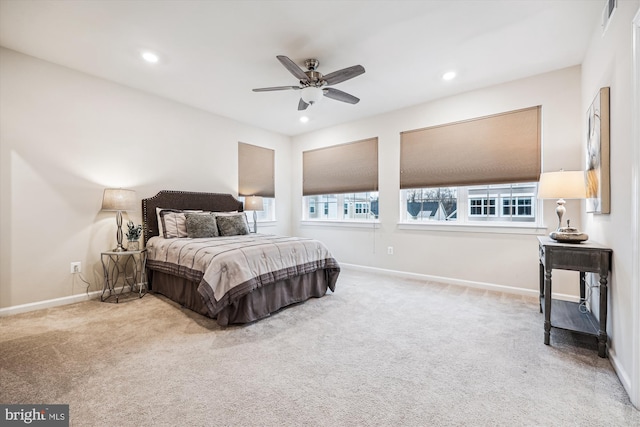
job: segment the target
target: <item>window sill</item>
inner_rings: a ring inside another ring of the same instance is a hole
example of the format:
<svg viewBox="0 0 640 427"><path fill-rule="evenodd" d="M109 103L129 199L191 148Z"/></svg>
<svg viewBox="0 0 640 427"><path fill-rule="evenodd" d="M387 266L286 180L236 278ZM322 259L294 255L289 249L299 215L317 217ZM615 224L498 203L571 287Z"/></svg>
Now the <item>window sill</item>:
<svg viewBox="0 0 640 427"><path fill-rule="evenodd" d="M340 227L363 228L377 228L381 227L379 221L355 221L333 220L301 220L300 224L303 226L319 226L324 227L329 226Z"/></svg>
<svg viewBox="0 0 640 427"><path fill-rule="evenodd" d="M547 228L536 224L527 225L517 224L519 225L507 224L458 224L449 222L447 223L410 223L402 222L398 224L398 229L407 230L441 231L452 232L483 233L504 234L547 235Z"/></svg>
<svg viewBox="0 0 640 427"><path fill-rule="evenodd" d="M277 221L275 220L264 221L260 221L258 220L257 222L258 226L265 226L263 227L275 226L277 225ZM252 226L253 222L251 221L249 221L251 224Z"/></svg>

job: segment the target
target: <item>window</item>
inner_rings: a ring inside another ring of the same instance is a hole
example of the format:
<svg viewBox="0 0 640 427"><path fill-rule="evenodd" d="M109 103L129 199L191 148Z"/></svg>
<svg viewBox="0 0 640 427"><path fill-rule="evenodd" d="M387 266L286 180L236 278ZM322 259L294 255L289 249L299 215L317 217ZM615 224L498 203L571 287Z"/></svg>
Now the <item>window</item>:
<svg viewBox="0 0 640 427"><path fill-rule="evenodd" d="M307 196L303 198L305 208L304 209L305 214L303 218L305 220L373 220L378 218L378 192L365 192L361 193L335 194ZM314 208L319 205L321 206L321 213ZM342 205L342 209L338 208Z"/></svg>
<svg viewBox="0 0 640 427"><path fill-rule="evenodd" d="M358 214L367 214L369 211L369 205L368 203L356 202L355 205L355 213Z"/></svg>
<svg viewBox="0 0 640 427"><path fill-rule="evenodd" d="M402 193L406 209L404 209L406 219L410 221L430 221L455 220L455 216L457 208L457 187L447 187L445 188L429 188L405 190Z"/></svg>
<svg viewBox="0 0 640 427"><path fill-rule="evenodd" d="M245 196L259 196L263 197L263 211L256 211L256 217L258 221L275 221L275 192L274 165L275 151L270 149L240 142L238 144L238 187L239 199L244 202Z"/></svg>
<svg viewBox="0 0 640 427"><path fill-rule="evenodd" d="M541 168L541 131L542 109L540 105L528 108L424 128L401 132L400 143L400 184L403 222L454 221L461 224L499 223L527 222L536 223L536 213L535 196Z"/></svg>
<svg viewBox="0 0 640 427"><path fill-rule="evenodd" d="M458 122L444 124L416 130L401 132L400 157L400 189L451 186L464 186L486 184L538 181L541 167L541 106Z"/></svg>
<svg viewBox="0 0 640 427"><path fill-rule="evenodd" d="M378 219L378 141L376 137L363 140L320 148L303 152L303 220L369 221Z"/></svg>
<svg viewBox="0 0 640 427"><path fill-rule="evenodd" d="M526 197L507 197L502 199L503 203L502 208L502 216L533 216L532 206L533 208L533 199L530 195Z"/></svg>
<svg viewBox="0 0 640 427"><path fill-rule="evenodd" d="M496 198L492 197L469 197L469 216L496 216Z"/></svg>
<svg viewBox="0 0 640 427"><path fill-rule="evenodd" d="M403 190L401 194L402 212L402 222L448 221L471 224L481 222L505 223L522 222L534 223L536 219L536 211L535 196L537 189L537 183L527 183L458 187L448 187L413 189Z"/></svg>

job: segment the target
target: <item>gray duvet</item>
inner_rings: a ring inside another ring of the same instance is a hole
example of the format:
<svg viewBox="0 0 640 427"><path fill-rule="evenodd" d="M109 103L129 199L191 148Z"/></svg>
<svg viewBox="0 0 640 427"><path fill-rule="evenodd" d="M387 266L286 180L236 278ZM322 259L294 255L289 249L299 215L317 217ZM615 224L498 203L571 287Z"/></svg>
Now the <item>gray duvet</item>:
<svg viewBox="0 0 640 427"><path fill-rule="evenodd" d="M339 265L322 242L311 239L259 234L237 236L193 239L185 238L166 239L159 237L152 237L147 244L147 268L178 276L199 284L198 291L202 296L212 317L218 314L223 308L259 287L289 278L325 269L340 270ZM329 288L334 291L334 283Z"/></svg>

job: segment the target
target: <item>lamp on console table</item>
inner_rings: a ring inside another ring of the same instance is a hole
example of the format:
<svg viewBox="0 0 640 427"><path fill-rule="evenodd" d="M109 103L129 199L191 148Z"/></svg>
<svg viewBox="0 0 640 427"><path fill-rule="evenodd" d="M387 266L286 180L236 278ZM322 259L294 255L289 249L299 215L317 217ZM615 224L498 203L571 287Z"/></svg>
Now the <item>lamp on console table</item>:
<svg viewBox="0 0 640 427"><path fill-rule="evenodd" d="M567 171L561 170L557 172L549 172L541 174L538 186L538 199L557 199L557 204L556 211L558 218L558 226L556 230L550 233L549 237L554 240L565 243L579 243L588 239L587 234L580 232L577 228L569 226L569 219L567 222L567 227L562 227L562 218L566 212L565 203L565 199L586 199L585 171Z"/></svg>
<svg viewBox="0 0 640 427"><path fill-rule="evenodd" d="M117 246L112 250L115 252L121 252L126 251L122 244L123 233L122 230L122 211L129 211L135 209L136 193L132 190L117 188L109 188L104 190L102 205L102 210L107 211L116 211L117 235Z"/></svg>
<svg viewBox="0 0 640 427"><path fill-rule="evenodd" d="M257 211L263 211L263 198L260 196L251 196L246 198L245 199L245 210L249 210L253 211L254 233L257 233Z"/></svg>

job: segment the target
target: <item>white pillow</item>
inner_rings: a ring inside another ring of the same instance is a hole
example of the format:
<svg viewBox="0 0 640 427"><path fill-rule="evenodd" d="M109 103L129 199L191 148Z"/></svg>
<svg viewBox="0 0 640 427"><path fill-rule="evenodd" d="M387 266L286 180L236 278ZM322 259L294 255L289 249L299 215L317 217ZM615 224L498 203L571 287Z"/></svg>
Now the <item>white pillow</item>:
<svg viewBox="0 0 640 427"><path fill-rule="evenodd" d="M159 236L166 238L170 238L187 237L186 221L185 212L204 212L201 210L182 210L163 208L156 208L158 222Z"/></svg>
<svg viewBox="0 0 640 427"><path fill-rule="evenodd" d="M231 211L227 211L223 212L214 212L212 213L216 216L235 216L239 214L245 213L246 214L245 212Z"/></svg>

